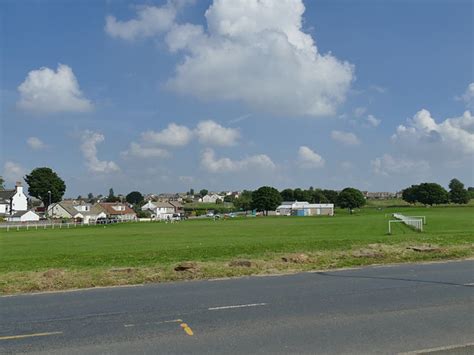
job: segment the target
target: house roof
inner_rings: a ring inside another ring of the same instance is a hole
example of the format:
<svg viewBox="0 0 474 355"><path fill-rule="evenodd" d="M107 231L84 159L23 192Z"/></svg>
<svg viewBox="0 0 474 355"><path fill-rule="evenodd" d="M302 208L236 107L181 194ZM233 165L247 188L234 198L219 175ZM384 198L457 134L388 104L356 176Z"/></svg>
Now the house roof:
<svg viewBox="0 0 474 355"><path fill-rule="evenodd" d="M36 213L30 210L25 210L27 211L18 211L9 217L20 217L24 215L29 212L36 214Z"/></svg>
<svg viewBox="0 0 474 355"><path fill-rule="evenodd" d="M10 199L16 194L16 190L0 190L0 201L5 201Z"/></svg>
<svg viewBox="0 0 474 355"><path fill-rule="evenodd" d="M174 208L174 205L170 202L156 202L152 203L157 207L155 208Z"/></svg>
<svg viewBox="0 0 474 355"><path fill-rule="evenodd" d="M58 203L64 210L65 210L73 217L79 213L84 216L87 215L96 215L103 211L102 210L97 204L91 205L90 206L90 210L88 211L79 211L74 207L84 205L84 203L79 203L75 201L69 200L64 200Z"/></svg>
<svg viewBox="0 0 474 355"><path fill-rule="evenodd" d="M99 203L100 206L104 211L107 215L118 215L135 214L135 213L128 205L121 203L109 203L103 202L105 203ZM116 206L123 206L125 210L119 210L121 211L115 210L113 207Z"/></svg>
<svg viewBox="0 0 474 355"><path fill-rule="evenodd" d="M182 208L183 206L184 205L177 201L169 201L169 202L173 207L178 208Z"/></svg>

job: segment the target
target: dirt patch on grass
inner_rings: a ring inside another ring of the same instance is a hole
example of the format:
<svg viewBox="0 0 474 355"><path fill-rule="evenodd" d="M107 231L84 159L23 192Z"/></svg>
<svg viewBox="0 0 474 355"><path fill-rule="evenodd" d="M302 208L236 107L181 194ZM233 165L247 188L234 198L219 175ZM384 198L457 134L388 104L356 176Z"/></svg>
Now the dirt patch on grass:
<svg viewBox="0 0 474 355"><path fill-rule="evenodd" d="M453 246L443 246L424 244L415 245L406 243L397 244L372 244L361 246L355 246L348 250L333 250L327 251L291 253L271 253L257 259L240 258L229 261L192 261L167 265L163 264L152 267L120 267L94 268L77 270L69 269L50 269L38 271L0 273L0 294L9 294L87 288L102 286L127 285L186 280L204 279L285 273L304 271L363 266L373 264L444 260L474 257L474 247L473 243Z"/></svg>

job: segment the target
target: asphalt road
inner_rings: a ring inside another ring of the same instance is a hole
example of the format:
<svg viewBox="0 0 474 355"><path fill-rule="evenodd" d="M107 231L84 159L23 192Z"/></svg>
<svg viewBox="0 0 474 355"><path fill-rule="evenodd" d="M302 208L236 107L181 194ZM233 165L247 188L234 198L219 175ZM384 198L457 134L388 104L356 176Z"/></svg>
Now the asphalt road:
<svg viewBox="0 0 474 355"><path fill-rule="evenodd" d="M391 354L429 349L436 354L474 354L474 346L457 347L474 342L474 260L420 265L412 264L387 267L371 267L353 270L307 273L283 276L252 277L239 279L158 284L135 287L107 288L70 292L0 297L0 350L2 354L28 352L50 354L146 354L198 353L218 354L237 353L241 354L258 353L280 354L287 353L309 354L322 353L384 353Z"/></svg>

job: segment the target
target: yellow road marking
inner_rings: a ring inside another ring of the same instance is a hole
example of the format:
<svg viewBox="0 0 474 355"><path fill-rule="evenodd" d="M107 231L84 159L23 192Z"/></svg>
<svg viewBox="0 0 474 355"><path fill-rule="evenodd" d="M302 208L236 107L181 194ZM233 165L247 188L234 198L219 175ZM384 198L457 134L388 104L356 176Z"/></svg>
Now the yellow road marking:
<svg viewBox="0 0 474 355"><path fill-rule="evenodd" d="M185 323L181 323L180 325L186 333L187 334L190 336L194 336L192 335L194 334L191 328Z"/></svg>
<svg viewBox="0 0 474 355"><path fill-rule="evenodd" d="M62 334L64 332L46 332L42 333L25 334L21 335L5 336L0 337L0 340L23 339L22 338L36 337L47 336Z"/></svg>

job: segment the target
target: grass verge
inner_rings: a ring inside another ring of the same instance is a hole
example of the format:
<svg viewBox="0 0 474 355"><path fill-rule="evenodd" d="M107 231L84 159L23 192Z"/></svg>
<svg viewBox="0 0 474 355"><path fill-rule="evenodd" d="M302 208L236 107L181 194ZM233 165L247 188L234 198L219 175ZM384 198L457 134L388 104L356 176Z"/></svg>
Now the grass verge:
<svg viewBox="0 0 474 355"><path fill-rule="evenodd" d="M126 285L169 281L271 274L392 263L474 258L474 231L472 219L474 207L413 208L408 207L404 209L364 209L353 216L339 210L335 217L276 217L239 219L213 222L208 220L188 221L177 224L152 223L80 228L67 230L39 230L0 232L0 294L8 294L119 285ZM391 212L401 212L407 215L426 215L428 223L423 233L419 233L397 223L391 236L386 235L387 223ZM175 267L185 261L192 262L192 267L186 271L175 271Z"/></svg>

